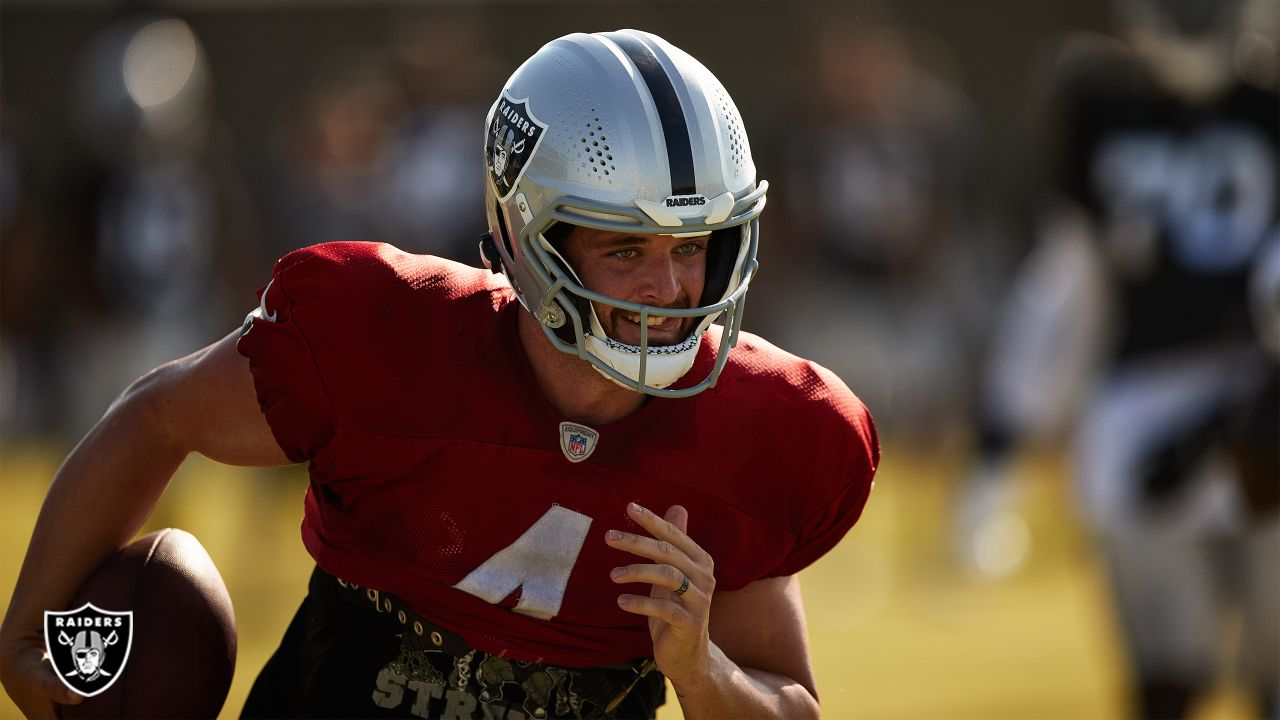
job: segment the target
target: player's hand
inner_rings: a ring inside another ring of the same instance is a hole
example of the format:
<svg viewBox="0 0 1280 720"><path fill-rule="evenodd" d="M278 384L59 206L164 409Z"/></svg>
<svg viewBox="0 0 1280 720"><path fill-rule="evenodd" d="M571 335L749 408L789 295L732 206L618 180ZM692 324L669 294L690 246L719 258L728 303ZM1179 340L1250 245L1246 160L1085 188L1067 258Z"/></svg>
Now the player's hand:
<svg viewBox="0 0 1280 720"><path fill-rule="evenodd" d="M621 594L617 602L623 610L648 617L656 664L666 677L677 683L696 679L707 670L710 662L709 618L711 601L715 585L713 558L687 535L688 511L677 504L666 510L665 519L633 503L627 507L627 514L652 536L647 536L612 530L605 535L608 546L655 561L614 568L611 575L615 583L645 583L653 586L649 595Z"/></svg>
<svg viewBox="0 0 1280 720"><path fill-rule="evenodd" d="M27 718L56 718L54 704L76 705L84 701L84 696L74 692L59 680L45 651L43 641L37 638L16 643L14 648L5 647L0 657L0 680L9 696Z"/></svg>

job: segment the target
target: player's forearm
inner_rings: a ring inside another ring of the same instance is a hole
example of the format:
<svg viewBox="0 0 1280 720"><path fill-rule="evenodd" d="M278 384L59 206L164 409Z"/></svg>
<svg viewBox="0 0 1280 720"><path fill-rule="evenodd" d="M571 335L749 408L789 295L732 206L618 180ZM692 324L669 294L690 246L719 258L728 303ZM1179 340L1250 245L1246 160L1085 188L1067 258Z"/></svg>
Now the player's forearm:
<svg viewBox="0 0 1280 720"><path fill-rule="evenodd" d="M169 480L187 453L169 441L146 379L135 384L121 397L70 454L56 474L39 515L0 634L0 643L6 653L16 644L27 644L41 627L44 610L62 609L91 571L110 553L126 544L143 523Z"/></svg>
<svg viewBox="0 0 1280 720"><path fill-rule="evenodd" d="M706 671L699 676L672 682L685 718L763 718L767 717L804 718L816 718L820 716L820 708L816 697L800 683L782 675L738 666L712 643L710 647L710 658Z"/></svg>

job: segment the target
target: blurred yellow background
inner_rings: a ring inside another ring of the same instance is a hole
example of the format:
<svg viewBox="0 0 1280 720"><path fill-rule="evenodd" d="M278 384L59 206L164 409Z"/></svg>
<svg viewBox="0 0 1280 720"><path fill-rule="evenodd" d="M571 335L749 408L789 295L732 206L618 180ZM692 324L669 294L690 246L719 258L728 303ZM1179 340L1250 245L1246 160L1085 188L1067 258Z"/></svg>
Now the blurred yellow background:
<svg viewBox="0 0 1280 720"><path fill-rule="evenodd" d="M949 480L964 468L959 459L923 461L905 448L888 447L871 501L862 520L838 548L802 574L815 667L825 718L1039 719L1124 718L1122 663L1103 581L1088 542L1078 529L1063 468L1051 457L1027 458L1029 484L1023 511L1034 543L1022 571L1003 581L978 580L962 573L949 562L946 547ZM220 568L235 604L239 638L237 672L222 716L236 718L254 677L276 645L303 595L311 564L298 535L306 478L301 468L265 471L230 468L193 456L179 472L144 531L173 525L196 534ZM0 610L6 608L46 485L61 459L59 448L6 447L0 459ZM1196 717L1221 719L1250 716L1241 696L1225 686L1197 711ZM17 717L15 707L6 695L0 701L0 717ZM664 720L682 717L674 701L658 714Z"/></svg>

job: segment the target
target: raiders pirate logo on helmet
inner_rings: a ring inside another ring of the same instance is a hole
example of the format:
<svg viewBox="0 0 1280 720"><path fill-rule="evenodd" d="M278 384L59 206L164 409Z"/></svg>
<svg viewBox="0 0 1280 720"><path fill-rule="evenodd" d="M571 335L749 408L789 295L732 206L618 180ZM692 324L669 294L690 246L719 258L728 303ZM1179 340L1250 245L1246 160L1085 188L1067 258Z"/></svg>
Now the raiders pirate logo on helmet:
<svg viewBox="0 0 1280 720"><path fill-rule="evenodd" d="M89 603L75 610L62 612L45 611L44 628L46 650L58 677L70 689L87 697L93 697L105 691L117 680L127 661L132 641L133 611L117 612L103 610Z"/></svg>
<svg viewBox="0 0 1280 720"><path fill-rule="evenodd" d="M527 99L518 101L512 99L505 91L498 102L486 138L485 150L489 172L501 199L507 199L515 187L543 136L547 126L532 115Z"/></svg>

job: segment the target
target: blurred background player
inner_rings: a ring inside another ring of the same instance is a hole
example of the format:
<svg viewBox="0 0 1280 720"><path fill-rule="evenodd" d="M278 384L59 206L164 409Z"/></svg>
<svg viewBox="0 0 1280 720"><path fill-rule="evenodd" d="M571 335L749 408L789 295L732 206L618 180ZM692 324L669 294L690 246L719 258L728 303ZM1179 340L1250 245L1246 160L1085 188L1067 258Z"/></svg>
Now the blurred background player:
<svg viewBox="0 0 1280 720"><path fill-rule="evenodd" d="M52 300L62 306L63 321L55 324L63 365L54 367L65 387L65 432L78 435L94 424L119 387L151 366L201 347L211 334L235 321L236 298L252 290L246 267L276 256L256 251L248 199L243 192L226 129L213 113L213 85L203 43L184 17L156 12L124 12L96 32L73 63L70 100L75 138L85 152L67 192L75 199L66 218L66 254L54 277L43 278L38 287L54 281L66 289Z"/></svg>
<svg viewBox="0 0 1280 720"><path fill-rule="evenodd" d="M1131 662L1138 717L1183 718L1214 677L1229 611L1240 611L1240 677L1268 717L1280 716L1276 698L1280 612L1280 516L1278 510L1276 355L1265 353L1257 330L1277 321L1262 259L1280 237L1280 137L1274 37L1277 25L1276 3L1202 0L1122 0L1114 5L1123 39L1078 35L1065 42L1054 70L1043 128L1049 133L1045 178L1034 204L1036 245L1020 271L996 331L982 400L980 460L961 504L957 538L965 560L976 564L984 531L1016 508L1014 449L1027 440L1051 436L1074 424L1075 468L1084 514L1101 547ZM1250 275L1257 273L1256 298L1250 310Z"/></svg>
<svg viewBox="0 0 1280 720"><path fill-rule="evenodd" d="M965 189L981 140L979 119L963 88L951 47L936 34L901 23L875 5L866 4L813 18L813 65L797 122L787 125L781 149L786 182L780 187L782 219L777 228L791 239L786 254L777 259L785 276L774 287L781 303L762 303L764 313L800 305L810 322L798 324L766 316L781 338L833 367L843 377L859 377L884 424L920 440L933 439L958 424L966 412L979 336L975 322L982 313L984 284L973 280L978 262L973 193Z"/></svg>
<svg viewBox="0 0 1280 720"><path fill-rule="evenodd" d="M482 42L473 18L441 15L427 22L409 15L399 22L390 48L347 48L337 52L315 71L303 98L280 119L276 133L281 146L273 159L273 172L278 178L270 193L270 215L279 233L278 253L317 242L374 236L411 252L428 253L466 263L475 263L474 218L483 212L483 178L472 147L476 127L483 125L488 99L480 96L481 90L499 81L493 56Z"/></svg>

